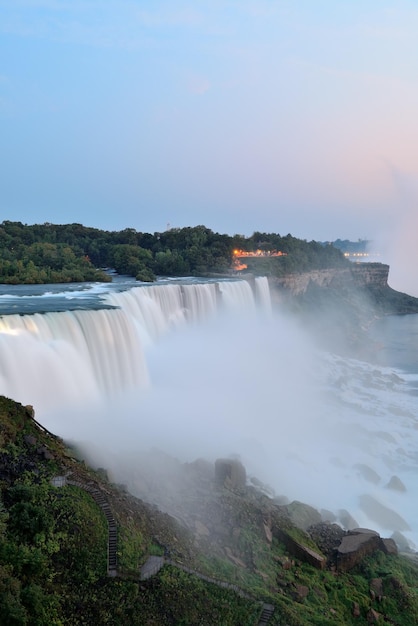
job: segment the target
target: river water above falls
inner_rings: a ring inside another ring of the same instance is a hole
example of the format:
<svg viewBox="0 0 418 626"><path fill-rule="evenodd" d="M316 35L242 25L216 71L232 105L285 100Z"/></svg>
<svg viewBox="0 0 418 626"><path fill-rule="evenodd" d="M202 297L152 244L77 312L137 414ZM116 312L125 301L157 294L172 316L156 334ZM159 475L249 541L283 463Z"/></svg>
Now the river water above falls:
<svg viewBox="0 0 418 626"><path fill-rule="evenodd" d="M418 429L416 388L418 369L412 360L407 372L402 361L394 362L390 355L391 335L383 326L372 331L383 347L379 366L319 351L305 330L294 319L272 310L267 279L257 279L252 286L245 281L168 281L143 287L122 279L112 284L22 287L3 286L0 292L0 392L24 404L34 404L38 421L64 438L82 442L95 462L109 469L115 479L142 495L135 467L141 451L156 447L186 462L202 456L212 461L219 456L238 455L252 474L271 486L274 492L332 512L341 520L346 509L359 525L375 528L385 536L400 530L412 544L418 544L418 515L415 504L418 493ZM404 349L416 329L410 316L412 325L401 331L403 318L395 318L397 342L404 331Z"/></svg>

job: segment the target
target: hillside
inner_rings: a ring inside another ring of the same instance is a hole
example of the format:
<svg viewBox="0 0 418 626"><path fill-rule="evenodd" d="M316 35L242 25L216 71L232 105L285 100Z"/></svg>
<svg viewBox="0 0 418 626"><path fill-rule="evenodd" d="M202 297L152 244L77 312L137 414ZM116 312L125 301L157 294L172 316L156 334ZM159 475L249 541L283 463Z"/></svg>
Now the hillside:
<svg viewBox="0 0 418 626"><path fill-rule="evenodd" d="M418 622L417 568L412 558L398 555L394 540L384 540L372 532L343 531L337 524L324 521L317 511L300 503L283 503L267 495L264 485L246 483L245 470L237 461L219 460L214 466L201 460L183 466L172 460L183 488L177 520L159 511L157 507L133 497L122 487L110 483L104 470L93 471L58 438L44 430L34 419L33 410L2 397L0 401L0 462L1 498L0 553L0 605L1 625L93 624L190 625L252 625L260 624L319 625L383 623L410 625ZM155 483L157 491L171 487ZM147 575L146 563L152 575Z"/></svg>
<svg viewBox="0 0 418 626"><path fill-rule="evenodd" d="M130 228L117 232L110 232L75 224L58 225L49 223L29 225L19 222L3 221L0 225L0 282L8 284L37 284L94 281L109 281L110 277L102 268L112 268L120 274L130 275L143 282L152 282L159 276L203 276L215 273L227 274L236 271L236 252L259 252L263 254L280 253L276 258L275 272L281 275L296 271L305 271L310 268L340 267L348 263L341 252L332 246L324 246L314 241L308 242L288 235L284 237L277 234L255 233L250 237L239 235L230 236L214 232L202 225L191 227L170 229L160 233L142 233ZM264 272L261 265L259 274Z"/></svg>

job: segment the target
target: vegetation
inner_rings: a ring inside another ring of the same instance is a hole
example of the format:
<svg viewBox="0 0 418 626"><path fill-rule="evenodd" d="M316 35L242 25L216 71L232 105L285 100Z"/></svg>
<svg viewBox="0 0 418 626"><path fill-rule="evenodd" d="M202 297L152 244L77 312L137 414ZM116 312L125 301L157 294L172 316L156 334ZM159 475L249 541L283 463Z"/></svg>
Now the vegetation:
<svg viewBox="0 0 418 626"><path fill-rule="evenodd" d="M239 235L231 236L215 233L204 226L180 228L152 234L138 232L130 228L117 232L109 232L76 224L56 225L50 223L30 225L4 220L0 226L0 282L10 284L97 281L110 281L109 275L102 268L114 268L118 273L133 276L139 281L154 281L157 275L183 276L228 273L233 267L235 249L247 251L282 251L283 256L254 258L247 263L249 272L279 275L309 269L340 266L347 263L342 253L332 246L298 239L290 235L284 236L256 232L249 238Z"/></svg>
<svg viewBox="0 0 418 626"><path fill-rule="evenodd" d="M220 515L227 521L221 543L200 542L171 518L108 482L103 471L94 471L72 457L72 453L60 440L39 427L28 409L0 396L0 623L5 626L70 626L95 624L156 626L193 625L256 626L264 601L275 606L269 625L310 626L369 624L371 609L377 622L408 626L418 623L418 568L413 560L377 552L348 573L316 569L290 555L278 539L267 540L263 526L268 504L267 497L253 489L233 491L219 487L210 496ZM53 487L51 476L71 472L106 493L118 522L118 575L114 578L107 576L107 524L104 514L89 493L75 486ZM165 555L169 545L172 562L147 581L139 582L138 568L150 554ZM289 518L283 518L278 508L274 522L289 531ZM379 597L370 591L377 580L384 593ZM225 548L242 564L231 561L226 555ZM229 582L229 587L217 585L214 580ZM294 530L298 540L307 535Z"/></svg>

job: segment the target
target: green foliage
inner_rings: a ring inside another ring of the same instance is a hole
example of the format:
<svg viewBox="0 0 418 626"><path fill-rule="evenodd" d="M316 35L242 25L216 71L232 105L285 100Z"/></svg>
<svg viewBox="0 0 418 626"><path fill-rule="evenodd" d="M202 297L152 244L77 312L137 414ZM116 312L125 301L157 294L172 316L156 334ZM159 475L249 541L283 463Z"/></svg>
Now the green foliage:
<svg viewBox="0 0 418 626"><path fill-rule="evenodd" d="M418 624L418 569L414 561L377 552L349 573L318 570L287 554L285 546L275 538L268 543L263 528L262 500L249 500L242 494L223 493L219 495L219 504L233 521L234 532L222 538L222 543L189 551L177 525L171 526L168 517L106 484L105 472L94 472L64 455L64 445L39 429L23 407L0 397L0 425L4 440L1 462L3 480L0 485L0 624L15 626L88 626L95 624L118 626L171 626L256 625L264 601L276 606L270 625L308 626L367 625L367 611L372 608L384 615L385 622L403 626ZM24 466L31 449L24 439L26 433L56 452L62 464L69 463L89 480L104 485L118 521L118 578L107 577L107 523L104 515L89 493L75 486L52 488L48 479L50 468L44 457L30 457L36 466L22 473L8 472L8 468ZM168 565L148 581L138 582L139 567L150 554L163 554L159 541L169 536L174 527L174 551L184 563L205 576L237 586L245 595ZM383 597L374 600L369 591L374 578L382 579ZM238 566L226 557L226 547L243 562ZM297 539L302 531L292 531L287 522L283 528ZM306 597L297 597L300 586L308 588ZM353 603L359 606L360 617L353 617Z"/></svg>
<svg viewBox="0 0 418 626"><path fill-rule="evenodd" d="M112 267L119 273L134 276L138 280L149 282L155 280L156 275L187 276L230 272L232 267L233 251L237 247L251 252L258 249L283 251L284 257L248 259L248 269L257 274L276 275L315 268L334 267L348 263L341 252L331 245L325 246L313 241L308 243L288 235L283 237L277 234L254 233L249 239L239 235L232 236L215 233L204 226L171 229L161 233L141 233L129 228L118 232L111 232L85 227L80 224L55 225L48 223L41 225L25 225L19 222L4 221L0 226L0 282L12 284L95 281L110 281L109 275L97 268Z"/></svg>

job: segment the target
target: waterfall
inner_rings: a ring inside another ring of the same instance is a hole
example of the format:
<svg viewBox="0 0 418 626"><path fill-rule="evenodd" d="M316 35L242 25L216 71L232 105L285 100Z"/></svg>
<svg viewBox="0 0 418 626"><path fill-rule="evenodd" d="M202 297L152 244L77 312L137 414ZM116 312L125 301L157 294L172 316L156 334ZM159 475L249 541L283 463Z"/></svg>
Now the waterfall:
<svg viewBox="0 0 418 626"><path fill-rule="evenodd" d="M0 393L26 404L32 404L40 411L64 404L81 404L128 389L146 388L149 384L145 350L170 330L206 319L225 309L236 311L255 308L255 298L247 281L227 281L196 284L173 284L136 287L120 292L109 292L102 297L105 306L112 305L115 309L81 310L28 315L7 315L0 318Z"/></svg>
<svg viewBox="0 0 418 626"><path fill-rule="evenodd" d="M256 301L260 304L262 309L268 312L271 312L271 299L269 285L267 277L255 277L255 295Z"/></svg>
<svg viewBox="0 0 418 626"><path fill-rule="evenodd" d="M240 310L248 312L255 309L255 299L249 283L245 281L237 281L235 282L225 282L219 283L219 288L222 298L222 305L224 310L231 312L239 312Z"/></svg>

